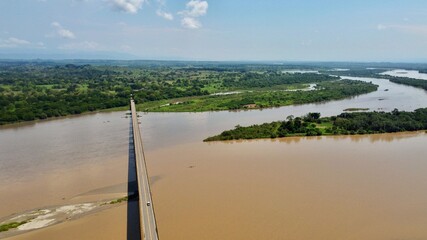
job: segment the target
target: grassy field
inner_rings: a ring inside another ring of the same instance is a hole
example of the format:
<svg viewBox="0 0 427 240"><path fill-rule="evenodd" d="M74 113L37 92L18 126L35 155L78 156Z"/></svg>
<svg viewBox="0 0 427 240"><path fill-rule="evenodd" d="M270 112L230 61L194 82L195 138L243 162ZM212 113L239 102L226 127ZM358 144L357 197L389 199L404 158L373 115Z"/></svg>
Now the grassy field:
<svg viewBox="0 0 427 240"><path fill-rule="evenodd" d="M285 106L295 104L301 104L341 99L343 98L371 92L378 88L374 85L369 83L356 81L344 80L340 81L324 82L317 85L316 90L310 91L286 91L288 90L305 88L308 86L300 84L288 86L282 85L262 89L242 90L238 93L226 95L187 97L168 100L161 100L137 104L137 111L156 112L193 112L212 111L231 110L258 109ZM121 107L114 110L123 110Z"/></svg>

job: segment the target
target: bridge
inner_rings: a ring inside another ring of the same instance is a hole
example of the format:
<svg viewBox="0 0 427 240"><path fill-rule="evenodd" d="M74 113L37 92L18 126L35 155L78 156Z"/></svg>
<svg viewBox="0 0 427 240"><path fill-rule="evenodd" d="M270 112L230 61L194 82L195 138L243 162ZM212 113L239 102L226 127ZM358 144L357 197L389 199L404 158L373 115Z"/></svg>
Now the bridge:
<svg viewBox="0 0 427 240"><path fill-rule="evenodd" d="M146 164L144 151L143 147L141 134L138 121L135 104L132 98L130 102L131 112L133 133L133 137L135 156L135 163L137 175L138 191L139 202L140 222L141 239L148 240L158 240L158 236L157 227L153 205L151 194L150 185Z"/></svg>

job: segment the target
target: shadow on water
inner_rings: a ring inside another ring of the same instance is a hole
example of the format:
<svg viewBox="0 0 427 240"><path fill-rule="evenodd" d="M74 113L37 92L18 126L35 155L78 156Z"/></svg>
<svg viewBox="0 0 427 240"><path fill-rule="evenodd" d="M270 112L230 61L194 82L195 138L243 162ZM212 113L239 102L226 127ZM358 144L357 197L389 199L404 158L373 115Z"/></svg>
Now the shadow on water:
<svg viewBox="0 0 427 240"><path fill-rule="evenodd" d="M140 217L138 198L138 189L136 169L135 162L135 156L133 138L133 133L132 120L130 120L129 135L129 147L128 170L128 192L127 215L127 240L141 240L140 229L140 224L139 215Z"/></svg>

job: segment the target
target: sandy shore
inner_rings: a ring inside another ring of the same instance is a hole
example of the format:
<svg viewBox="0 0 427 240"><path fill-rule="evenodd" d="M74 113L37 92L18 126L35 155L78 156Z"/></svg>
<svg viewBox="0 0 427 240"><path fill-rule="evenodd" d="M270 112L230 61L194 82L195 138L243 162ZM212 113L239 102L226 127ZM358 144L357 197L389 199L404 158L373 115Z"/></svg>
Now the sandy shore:
<svg viewBox="0 0 427 240"><path fill-rule="evenodd" d="M120 204L120 205L77 219L68 221L55 225L35 231L33 231L5 239L12 240L48 239L52 239L73 240L78 239L83 240L104 239L106 240L111 239L118 240L127 238L127 211L126 204Z"/></svg>

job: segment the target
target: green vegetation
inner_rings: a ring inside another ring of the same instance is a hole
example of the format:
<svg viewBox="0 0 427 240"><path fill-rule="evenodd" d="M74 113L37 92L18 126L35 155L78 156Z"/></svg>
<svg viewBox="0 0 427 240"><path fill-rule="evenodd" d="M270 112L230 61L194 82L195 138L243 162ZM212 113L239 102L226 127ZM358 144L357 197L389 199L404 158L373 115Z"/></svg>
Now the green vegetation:
<svg viewBox="0 0 427 240"><path fill-rule="evenodd" d="M110 203L108 204L116 204L126 201L128 201L128 196L124 197L108 202Z"/></svg>
<svg viewBox="0 0 427 240"><path fill-rule="evenodd" d="M238 94L234 94L219 96L208 96L188 98L150 102L137 105L138 110L158 112L183 112L206 111L226 110L249 109L257 109L275 107L297 104L301 104L334 100L367 93L377 90L377 86L366 82L349 80L341 80L339 81L332 81L322 82L317 84L317 90L311 91L287 91L267 89L269 90L259 89L251 91L245 90Z"/></svg>
<svg viewBox="0 0 427 240"><path fill-rule="evenodd" d="M138 199L138 195L137 193L133 193L128 196L122 197L108 202L104 202L99 205L102 206L110 204L118 204L124 202L130 201L133 200Z"/></svg>
<svg viewBox="0 0 427 240"><path fill-rule="evenodd" d="M203 141L215 141L245 139L270 138L294 136L309 136L332 135L367 134L395 132L424 130L427 129L427 108L422 108L411 112L399 111L396 109L389 113L385 112L365 112L343 113L337 116L320 118L320 113L310 113L303 117L296 117L290 116L286 121L267 123L259 125L254 125L247 127L236 126L233 130L224 131L219 135L207 138Z"/></svg>
<svg viewBox="0 0 427 240"><path fill-rule="evenodd" d="M0 124L54 117L124 106L128 105L129 98L133 93L136 99L141 102L163 99L208 94L201 89L199 80L178 83L173 86L168 82L168 75L171 71L162 71L154 69L147 70L124 67L97 66L83 65L79 66L70 64L63 65L3 64L0 68Z"/></svg>
<svg viewBox="0 0 427 240"><path fill-rule="evenodd" d="M8 230L16 228L24 224L28 223L28 221L24 221L20 222L13 222L0 225L0 232L8 231Z"/></svg>
<svg viewBox="0 0 427 240"><path fill-rule="evenodd" d="M321 73L328 74L343 76L362 77L367 77L387 79L394 83L396 83L415 87L427 90L427 80L409 78L407 77L397 77L386 75L379 74L388 70L393 69L393 65L385 67L380 65L380 68L368 68L364 67L354 66L348 71L320 71ZM401 65L394 66L394 68L409 69L417 70L421 73L427 73L427 70L423 69L425 66L421 65L420 68L413 68L419 65L409 64L407 66Z"/></svg>
<svg viewBox="0 0 427 240"><path fill-rule="evenodd" d="M368 108L348 108L346 109L343 110L349 112L358 111L367 111L370 109Z"/></svg>
<svg viewBox="0 0 427 240"><path fill-rule="evenodd" d="M280 85L286 84L305 83L310 83L317 82L315 83L334 80L332 79L338 80L338 77L332 77L328 75L323 75L311 73L299 74L301 73L291 74L284 73L278 72L248 72L243 74L238 74L232 77L225 78L223 84L226 88L231 89L238 89L259 88L263 88Z"/></svg>
<svg viewBox="0 0 427 240"><path fill-rule="evenodd" d="M425 90L427 90L427 80L417 79L401 77L387 77L390 81L396 83L411 86L424 89Z"/></svg>
<svg viewBox="0 0 427 240"><path fill-rule="evenodd" d="M171 62L98 61L92 62L82 61L78 62L85 65L77 65L73 62L46 62L40 61L30 62L0 61L0 125L22 121L28 121L108 109L123 110L128 108L129 97L133 95L139 109L146 111L196 111L227 110L251 108L261 108L333 100L370 92L376 90L375 85L353 81L336 81L340 78L322 74L289 74L281 72L287 67L279 65L257 64L232 64L181 62ZM297 91L285 91L304 88L313 83L317 84L317 89L311 92ZM240 94L211 96L212 94L239 90Z"/></svg>
<svg viewBox="0 0 427 240"><path fill-rule="evenodd" d="M383 76L378 74L387 70L385 69L371 69L355 67L347 71L321 71L321 73L335 75L343 76L360 77L365 77L369 78L370 77L377 78L381 78L381 76Z"/></svg>

